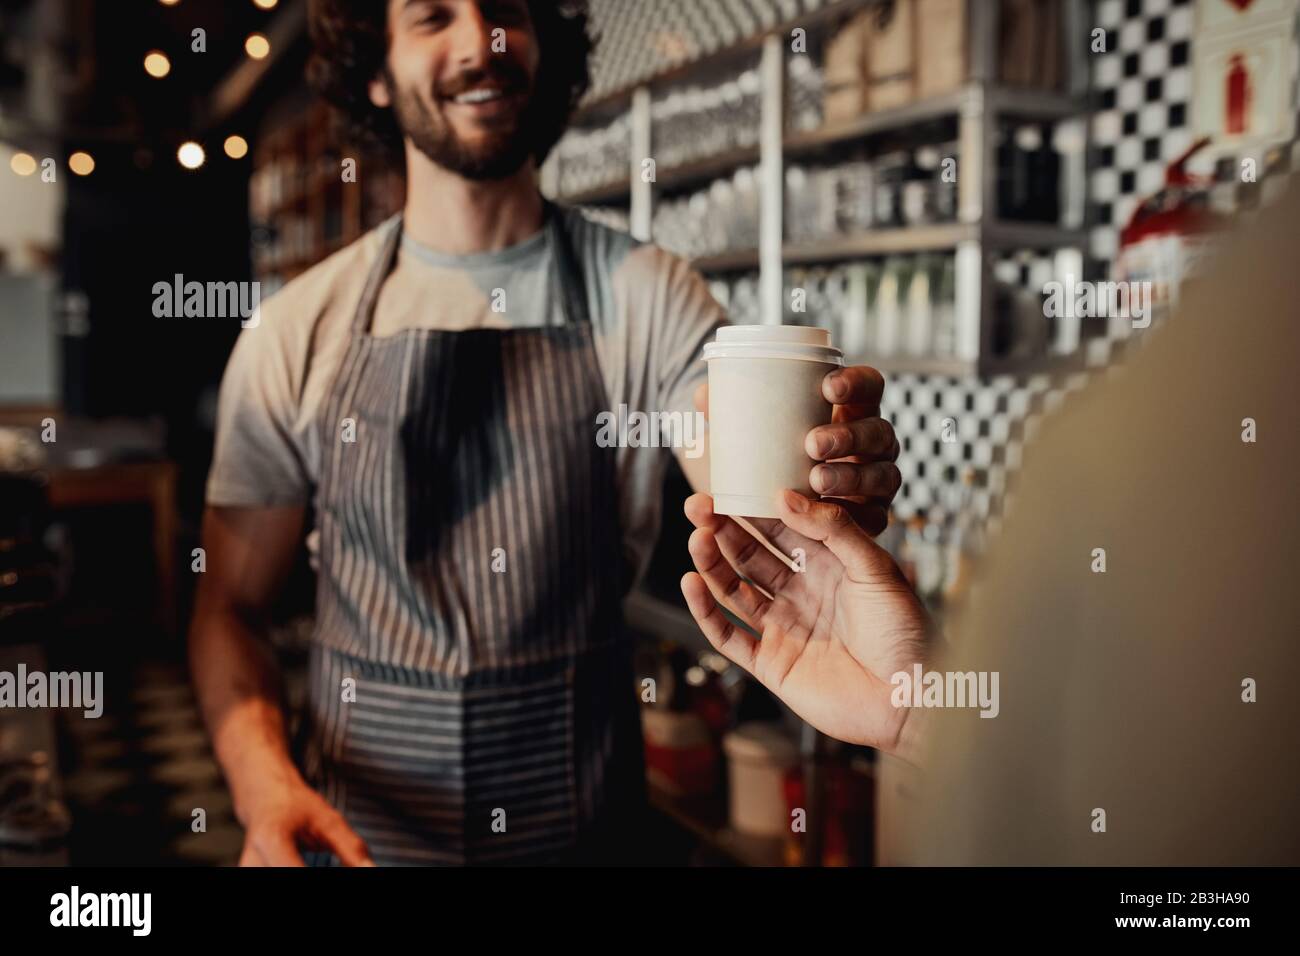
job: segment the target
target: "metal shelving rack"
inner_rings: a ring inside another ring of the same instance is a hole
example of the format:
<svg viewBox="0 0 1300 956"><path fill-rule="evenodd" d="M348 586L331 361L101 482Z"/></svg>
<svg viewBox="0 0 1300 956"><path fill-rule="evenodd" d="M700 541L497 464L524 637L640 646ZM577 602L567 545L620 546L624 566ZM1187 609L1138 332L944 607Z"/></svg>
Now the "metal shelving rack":
<svg viewBox="0 0 1300 956"><path fill-rule="evenodd" d="M999 2L968 0L969 81L958 90L805 132L785 131L786 51L791 30L818 28L881 0L845 0L772 27L742 43L655 76L635 88L613 91L585 105L577 121L628 111L632 123L629 177L557 198L574 205L626 203L633 237L649 241L656 194L725 175L744 165L758 165L760 205L760 246L696 259L693 265L707 274L759 269L761 321L779 325L783 315L785 268L901 253L952 250L955 256L957 339L956 355L873 360L881 369L941 375L1023 375L1073 371L1085 359L1079 326L1063 327L1051 355L1026 361L999 359L993 352L993 253L1029 249L1052 254L1055 275L1084 276L1089 66L1079 42L1065 42L1067 84L1063 93L1013 88L998 85ZM890 229L811 243L790 244L784 240L785 167L789 159L816 156L821 150L946 119L955 119L959 134L957 222ZM641 160L652 155L651 94L706 70L716 71L751 56L760 50L762 117L757 145L658 170L653 183L639 176ZM996 216L996 129L1002 119L1071 124L1075 148L1063 158L1065 223L1057 225L1001 220ZM1087 0L1063 0L1062 32L1065 38L1087 37ZM543 171L543 190L555 197L559 171L549 164Z"/></svg>
<svg viewBox="0 0 1300 956"><path fill-rule="evenodd" d="M942 357L870 358L872 364L888 372L960 377L969 376L1062 374L1085 367L1088 352L1076 326L1059 348L1061 353L1027 360L1002 360L993 355L994 254L1023 249L1051 251L1056 274L1082 277L1084 268L1089 67L1079 42L1064 42L1067 82L1063 93L1009 88L998 84L999 2L968 0L968 81L959 90L807 131L786 131L786 42L794 28L819 29L881 0L840 0L796 19L772 26L739 44L665 71L634 87L615 90L585 104L576 122L609 119L625 111L631 120L629 177L567 195L558 195L559 172L553 161L542 168L542 191L571 205L626 204L633 237L649 242L656 194L706 182L752 164L758 167L760 206L760 246L696 259L693 264L705 274L759 269L762 322L782 323L785 268L901 253L952 251L956 258L957 355ZM882 230L810 243L787 243L784 227L786 161L815 156L830 148L955 118L959 142L958 215L955 222ZM745 62L758 51L762 104L758 144L670 167L658 167L653 184L639 176L642 160L653 155L652 94L683 80ZM997 216L996 131L1001 118L1075 125L1076 147L1064 169L1066 222L1058 225L1000 220ZM686 611L642 592L634 592L625 603L625 613L644 629L703 651L709 647ZM826 792L817 765L823 737L806 723L802 731L805 788L812 820L820 818ZM1062 0L1064 38L1088 37L1087 0ZM709 842L727 849L726 833L693 818L678 820ZM818 865L822 854L820 826L812 825L807 834L804 865ZM670 815L681 816L681 808L669 808Z"/></svg>

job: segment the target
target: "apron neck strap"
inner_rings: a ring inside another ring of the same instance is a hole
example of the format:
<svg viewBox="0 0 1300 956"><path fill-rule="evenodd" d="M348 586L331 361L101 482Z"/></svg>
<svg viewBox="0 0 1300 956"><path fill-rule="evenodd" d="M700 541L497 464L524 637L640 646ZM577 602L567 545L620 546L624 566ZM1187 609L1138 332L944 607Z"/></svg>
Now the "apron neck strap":
<svg viewBox="0 0 1300 956"><path fill-rule="evenodd" d="M550 200L543 198L543 227L551 233L551 282L558 292L566 323L588 324L590 319L583 273L564 222L566 211ZM403 219L400 213L380 227L380 251L368 275L353 322L354 332L368 334L381 287L395 264L403 233Z"/></svg>
<svg viewBox="0 0 1300 956"><path fill-rule="evenodd" d="M548 199L543 199L545 220L552 233L552 281L557 282L566 322L572 324L590 324L590 319L586 289L581 265L573 245L571 235L565 224L566 210Z"/></svg>

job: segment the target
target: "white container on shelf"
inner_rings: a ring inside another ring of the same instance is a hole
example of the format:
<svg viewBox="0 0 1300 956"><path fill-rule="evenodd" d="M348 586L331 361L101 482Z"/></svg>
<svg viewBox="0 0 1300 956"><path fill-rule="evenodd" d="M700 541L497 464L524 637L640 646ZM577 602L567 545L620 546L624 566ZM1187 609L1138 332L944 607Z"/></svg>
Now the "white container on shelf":
<svg viewBox="0 0 1300 956"><path fill-rule="evenodd" d="M872 265L866 262L858 262L850 265L845 269L847 302L839 338L847 361L853 364L860 364L871 357L875 345L869 298L872 284Z"/></svg>
<svg viewBox="0 0 1300 956"><path fill-rule="evenodd" d="M724 737L724 748L728 762L731 826L738 832L760 836L780 836L789 832L790 820L784 793L784 778L787 771L799 763L799 753L794 742L779 723L752 722L741 725Z"/></svg>
<svg viewBox="0 0 1300 956"><path fill-rule="evenodd" d="M910 279L910 270L905 259L901 257L889 257L885 262L874 308L876 340L874 344L877 355L883 358L892 358L898 355L900 348L904 299Z"/></svg>
<svg viewBox="0 0 1300 956"><path fill-rule="evenodd" d="M934 324L932 353L937 357L949 358L956 355L955 259L951 256L945 256L939 266L937 288L934 289Z"/></svg>
<svg viewBox="0 0 1300 956"><path fill-rule="evenodd" d="M931 275L932 265L930 257L921 255L918 259L909 285L907 307L907 322L905 340L907 354L918 357L923 357L931 354L933 321L932 300L933 292Z"/></svg>

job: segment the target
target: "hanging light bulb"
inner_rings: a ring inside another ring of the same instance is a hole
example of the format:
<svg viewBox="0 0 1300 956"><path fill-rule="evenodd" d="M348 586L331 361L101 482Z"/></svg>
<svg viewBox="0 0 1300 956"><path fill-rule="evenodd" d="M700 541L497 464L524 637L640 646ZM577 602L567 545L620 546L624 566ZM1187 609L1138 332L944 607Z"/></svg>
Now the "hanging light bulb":
<svg viewBox="0 0 1300 956"><path fill-rule="evenodd" d="M171 67L170 61L166 55L160 51L154 50L147 54L144 60L144 68L149 75L155 78L162 78L169 74Z"/></svg>
<svg viewBox="0 0 1300 956"><path fill-rule="evenodd" d="M68 161L68 167L75 174L82 176L87 176L91 174L95 167L95 161L91 155L83 151L77 151L70 155Z"/></svg>
<svg viewBox="0 0 1300 956"><path fill-rule="evenodd" d="M259 33L254 33L249 36L245 43L245 50L249 57L259 60L265 58L270 52L270 42L265 36Z"/></svg>
<svg viewBox="0 0 1300 956"><path fill-rule="evenodd" d="M19 152L12 157L10 165L13 172L19 176L25 177L33 174L37 168L37 163L34 157L27 153Z"/></svg>
<svg viewBox="0 0 1300 956"><path fill-rule="evenodd" d="M196 170L204 164L206 155L201 145L193 141L187 141L180 146L177 153L178 162L187 170Z"/></svg>

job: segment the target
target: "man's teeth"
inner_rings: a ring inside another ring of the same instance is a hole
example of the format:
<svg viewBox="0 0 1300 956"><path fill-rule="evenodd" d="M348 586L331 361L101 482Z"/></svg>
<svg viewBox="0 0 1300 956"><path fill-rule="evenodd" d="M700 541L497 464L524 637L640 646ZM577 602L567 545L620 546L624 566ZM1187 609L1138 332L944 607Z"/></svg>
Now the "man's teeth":
<svg viewBox="0 0 1300 956"><path fill-rule="evenodd" d="M504 95L501 90L493 89L478 89L465 92L453 98L454 102L462 104L473 104L485 102L497 99Z"/></svg>

